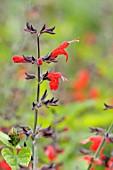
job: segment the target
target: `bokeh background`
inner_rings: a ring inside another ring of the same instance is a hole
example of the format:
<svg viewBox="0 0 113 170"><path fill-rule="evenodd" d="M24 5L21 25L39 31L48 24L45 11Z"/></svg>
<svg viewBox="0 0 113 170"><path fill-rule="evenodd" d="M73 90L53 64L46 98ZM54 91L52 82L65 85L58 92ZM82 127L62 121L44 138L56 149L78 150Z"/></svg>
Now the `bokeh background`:
<svg viewBox="0 0 113 170"><path fill-rule="evenodd" d="M45 63L43 67L43 72L51 68L55 71L62 72L63 75L68 78L68 83L60 83L59 91L49 92L49 96L54 96L59 99L59 106L54 108L46 109L43 107L40 112L39 119L39 125L41 122L43 127L47 127L49 125L56 119L65 116L66 118L61 124L57 125L57 129L61 129L65 127L69 127L70 131L62 133L59 138L60 138L59 146L65 150L55 161L64 163L61 169L72 170L78 167L82 170L86 168L87 164L80 159L81 155L79 152L79 148L81 147L80 140L84 139L90 136L89 127L102 127L107 129L113 118L113 110L103 111L104 103L113 104L113 0L101 0L103 1L95 0L89 0L85 1L81 0L56 0L58 1L48 0L43 1L41 0L5 0L0 2L0 9L1 13L0 18L0 92L0 121L1 131L4 127L7 128L17 125L19 123L25 125L29 124L32 128L33 126L34 113L31 109L31 104L36 98L36 81L26 81L25 78L24 71L36 74L36 67L33 65L14 64L11 59L13 55L20 55L24 54L37 56L36 40L35 36L25 32L24 30L26 22L30 22L35 28L41 29L44 23L49 27L56 26L55 35L42 35L41 40L41 54L42 56L50 52L62 42L71 40L79 37L80 42L71 44L66 50L69 55L69 60L66 64L65 57L58 56L59 63L49 65ZM45 155L44 150L40 148L40 162L45 164L49 162ZM51 140L45 139L40 139L38 144L43 146L51 143ZM45 88L49 89L48 81L43 83L42 92L43 94ZM52 113L57 111L57 116Z"/></svg>

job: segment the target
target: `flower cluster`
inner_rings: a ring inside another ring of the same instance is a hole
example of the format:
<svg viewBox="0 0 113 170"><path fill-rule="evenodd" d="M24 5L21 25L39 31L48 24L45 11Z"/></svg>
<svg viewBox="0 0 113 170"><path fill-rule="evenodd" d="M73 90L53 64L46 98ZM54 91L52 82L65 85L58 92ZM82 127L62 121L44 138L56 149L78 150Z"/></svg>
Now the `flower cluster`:
<svg viewBox="0 0 113 170"><path fill-rule="evenodd" d="M41 58L37 59L33 56L29 57L29 56L22 55L24 56L13 56L12 59L14 63L30 63L34 64L34 63L38 65L42 65L44 61L45 62L49 63L52 62L57 62L56 58L60 55L65 55L66 57L66 61L68 61L68 54L64 49L68 47L71 42L77 42L80 40L76 39L71 41L70 41L62 43L62 44L52 51L50 55L44 56ZM46 79L50 81L49 86L50 84L50 90L54 90L58 89L59 83L59 78L62 78L63 81L67 81L68 80L64 77L62 75L60 72L47 72L46 76L44 76L44 79Z"/></svg>
<svg viewBox="0 0 113 170"><path fill-rule="evenodd" d="M53 116L54 116L54 122L53 120L54 125L53 123L54 133L56 134L52 140L51 144L48 144L50 145L44 147L45 153L46 156L49 161L53 163L54 162L55 162L59 155L59 154L63 154L65 151L65 149L64 148L60 148L59 143L60 141L61 143L64 139L59 135L62 135L60 134L68 131L69 131L69 127L66 127L59 129L59 127L58 127L60 123L61 123L67 118L65 117L61 117L57 119L56 117L59 115L55 112ZM59 140L58 136L60 136L60 138ZM61 163L62 165L62 162Z"/></svg>
<svg viewBox="0 0 113 170"><path fill-rule="evenodd" d="M85 150L87 149L81 148L80 151L81 153L85 154L83 157L84 160L88 162L89 165L92 164L91 170L96 170L96 165L98 165L104 167L104 170L111 170L113 167L113 158L112 154L110 155L105 154L105 148L103 147L102 146L100 150L99 148L103 140L105 140L106 145L111 144L109 143L113 143L113 135L111 134L107 134L105 130L101 128L91 128L91 132L96 132L96 134L98 134L102 133L104 135L100 135L92 136L87 139L81 141L82 145L83 144L91 143L90 148L90 150ZM99 149L99 154L98 158L94 158L96 157L91 155L92 153L96 153Z"/></svg>

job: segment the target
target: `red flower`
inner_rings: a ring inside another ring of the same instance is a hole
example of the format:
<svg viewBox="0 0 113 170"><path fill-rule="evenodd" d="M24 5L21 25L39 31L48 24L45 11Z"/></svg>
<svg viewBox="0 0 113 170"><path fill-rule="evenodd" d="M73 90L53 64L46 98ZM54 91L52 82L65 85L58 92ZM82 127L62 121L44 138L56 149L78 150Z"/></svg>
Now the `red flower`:
<svg viewBox="0 0 113 170"><path fill-rule="evenodd" d="M102 136L92 136L91 138L90 136L90 141L93 143L90 147L90 149L95 152L96 152L96 151L98 148L104 137Z"/></svg>
<svg viewBox="0 0 113 170"><path fill-rule="evenodd" d="M59 84L59 78L62 78L63 81L67 81L68 80L64 77L62 75L60 72L49 72L46 77L50 80L49 86L50 84L50 90L56 90L58 88Z"/></svg>
<svg viewBox="0 0 113 170"><path fill-rule="evenodd" d="M0 161L0 170L11 170L11 167L6 163L8 162L2 161Z"/></svg>
<svg viewBox="0 0 113 170"><path fill-rule="evenodd" d="M89 138L81 141L82 144L87 144L85 143L92 142L93 143L90 147L91 150L95 152L96 152L96 151L98 148L104 137L102 136L92 136Z"/></svg>
<svg viewBox="0 0 113 170"><path fill-rule="evenodd" d="M99 91L97 87L92 87L89 91L89 97L93 99L97 99L99 96Z"/></svg>
<svg viewBox="0 0 113 170"><path fill-rule="evenodd" d="M52 162L57 158L58 154L60 154L64 152L64 150L57 147L57 146L50 145L45 148L45 153L49 160Z"/></svg>
<svg viewBox="0 0 113 170"><path fill-rule="evenodd" d="M62 43L62 44L52 51L50 58L53 59L57 57L59 55L65 55L66 57L66 63L68 60L68 54L64 49L68 47L71 42L77 42L80 40L76 39L71 41L65 42Z"/></svg>
<svg viewBox="0 0 113 170"><path fill-rule="evenodd" d="M84 91L74 91L73 96L74 94L74 98L75 100L81 102L79 101L84 101L86 99L86 95L85 95Z"/></svg>
<svg viewBox="0 0 113 170"><path fill-rule="evenodd" d="M94 160L94 158L89 155L86 155L82 158L88 162L88 164L92 163L93 165L90 170L95 170L94 165L101 165L102 163L101 159L98 159Z"/></svg>
<svg viewBox="0 0 113 170"><path fill-rule="evenodd" d="M113 168L113 157L111 157L107 164L109 166L105 169L108 170L112 170Z"/></svg>
<svg viewBox="0 0 113 170"><path fill-rule="evenodd" d="M42 58L39 58L37 61L38 65L42 65L43 61Z"/></svg>
<svg viewBox="0 0 113 170"><path fill-rule="evenodd" d="M22 63L26 62L26 61L23 56L13 56L12 59L14 63Z"/></svg>
<svg viewBox="0 0 113 170"><path fill-rule="evenodd" d="M73 90L79 90L83 89L88 85L90 77L89 71L87 70L81 70L78 74L78 79L76 80L75 81L73 85Z"/></svg>
<svg viewBox="0 0 113 170"><path fill-rule="evenodd" d="M47 147L45 153L49 160L53 162L56 158L57 157L57 153L55 147L51 145Z"/></svg>

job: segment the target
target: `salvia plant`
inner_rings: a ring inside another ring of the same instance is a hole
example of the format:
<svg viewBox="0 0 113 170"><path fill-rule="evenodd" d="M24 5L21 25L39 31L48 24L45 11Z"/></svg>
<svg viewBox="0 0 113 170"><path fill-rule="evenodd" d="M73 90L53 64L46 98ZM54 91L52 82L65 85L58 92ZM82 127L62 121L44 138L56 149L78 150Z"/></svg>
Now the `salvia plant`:
<svg viewBox="0 0 113 170"><path fill-rule="evenodd" d="M51 125L45 128L42 128L42 125L38 123L39 112L41 107L44 106L48 108L52 106L58 106L58 99L54 97L48 99L48 92L47 88L42 94L41 87L43 81L48 81L51 90L57 90L59 86L59 81L60 77L63 81L67 81L67 78L65 77L59 72L48 70L45 72L43 72L43 65L46 63L53 63L57 64L59 55L64 55L66 58L66 63L68 60L68 54L65 49L73 42L77 42L80 40L76 39L70 41L66 41L61 44L51 52L44 56L40 56L40 39L41 35L46 33L49 34L54 34L55 27L48 28L44 24L40 31L39 31L27 22L26 26L25 31L36 35L38 53L38 57L24 55L20 56L13 56L12 59L14 63L33 64L37 71L37 75L31 73L25 72L25 80L31 80L35 79L37 81L36 98L31 105L32 111L34 111L34 118L33 127L27 126L18 123L18 128L13 127L9 130L8 135L0 131L0 140L3 146L1 153L5 161L0 164L0 168L8 170L22 170L26 169L31 170L60 170L60 166L62 166L62 162L56 164L54 161L59 153L62 153L64 150L58 147L57 142L57 135L63 132L68 130L68 126L63 129L59 130L56 129L55 125L62 122L66 117L62 117L58 120L54 119L53 124L53 128ZM91 141L90 149L80 148L80 152L85 155L81 158L86 160L88 164L87 170L94 170L98 166L103 168L106 170L113 170L113 153L109 154L106 154L104 144L109 145L107 144L113 143L113 134L111 133L113 129L113 124L111 124L108 130L103 129L99 127L90 127L90 133L95 133L97 134L87 139L81 140L81 143L85 145ZM51 163L40 166L39 161L40 156L38 153L38 141L39 137L47 138L51 138L53 140L52 144L48 145L49 146L44 147L45 153ZM104 110L113 109L113 106L105 103L105 106ZM23 146L20 146L21 137L22 135L26 136ZM27 146L27 141L32 140L32 146L31 148ZM53 110L55 118L57 113ZM80 170L76 165L75 170ZM83 169L84 170L84 166Z"/></svg>
<svg viewBox="0 0 113 170"><path fill-rule="evenodd" d="M76 39L75 39L71 41L66 41L61 44L51 52L44 56L41 56L40 51L40 38L42 34L55 34L54 29L55 31L55 27L48 28L44 24L40 31L34 28L31 24L27 23L26 24L26 28L24 28L25 31L32 34L36 35L37 47L38 51L38 55L37 57L33 56L21 55L23 56L14 56L13 55L12 60L14 63L33 64L33 68L35 66L37 71L37 75L31 73L25 72L25 79L27 80L31 80L35 79L37 81L36 98L33 102L32 105L32 109L34 112L34 123L33 128L19 124L17 128L13 127L9 130L8 135L2 132L0 132L0 140L5 147L2 149L1 153L3 157L7 163L9 167L9 169L16 170L28 169L31 170L58 170L62 163L55 164L53 163L55 159L56 158L58 153L62 153L63 151L62 149L58 148L56 144L52 145L50 145L44 148L45 150L46 155L50 161L51 162L53 162L51 164L39 166L39 159L40 155L38 155L38 141L39 137L47 138L51 138L53 139L53 143L56 143L56 140L57 134L68 130L68 128L67 127L56 133L56 129L52 129L51 124L50 126L46 128L42 128L42 125L38 125L38 121L39 113L41 107L44 106L48 108L52 106L57 106L58 104L58 100L60 100L53 97L49 99L48 98L48 91L46 88L42 96L40 95L41 93L41 86L44 80L48 81L50 88L50 90L57 90L59 86L59 81L60 77L63 81L67 81L67 77L66 79L62 74L62 73L49 70L43 73L43 65L46 63L55 63L55 65L58 61L57 59L59 55L64 55L66 58L66 63L68 60L68 53L64 50L73 42L77 42L80 40ZM22 147L19 143L20 142L22 133L26 136L26 139ZM27 142L26 141L30 139L32 142L32 146L31 148L27 146ZM62 117L61 119L54 122L53 121L54 125L61 122L66 118Z"/></svg>

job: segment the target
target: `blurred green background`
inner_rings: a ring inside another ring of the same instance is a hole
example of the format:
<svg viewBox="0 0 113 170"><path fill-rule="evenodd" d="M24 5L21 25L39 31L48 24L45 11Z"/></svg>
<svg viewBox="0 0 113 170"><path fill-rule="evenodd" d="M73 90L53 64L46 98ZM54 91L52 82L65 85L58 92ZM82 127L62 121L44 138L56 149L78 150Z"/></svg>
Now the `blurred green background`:
<svg viewBox="0 0 113 170"><path fill-rule="evenodd" d="M65 57L58 56L59 63L49 65L45 63L43 67L43 72L51 68L55 71L62 72L63 75L68 78L68 83L60 83L59 91L50 92L49 97L54 96L60 99L58 107L55 107L55 111L58 113L58 117L66 116L66 120L61 123L57 128L70 127L70 131L63 134L59 137L62 139L59 145L66 151L57 158L56 162L63 162L64 164L61 169L72 170L78 166L81 170L88 166L84 163L81 163L79 151L80 146L79 141L90 136L89 127L94 126L102 127L107 129L113 118L113 110L103 111L104 103L113 104L113 0L101 0L103 1L95 0L89 0L85 1L81 0L56 0L58 1L48 0L43 1L41 0L5 0L0 2L0 12L1 10L0 21L0 67L0 110L1 120L0 118L1 127L8 127L16 125L18 123L25 125L29 124L32 128L34 112L31 109L31 103L36 100L36 81L26 81L24 78L24 72L35 73L37 68L33 65L14 64L11 59L13 55L20 55L24 54L37 56L36 37L24 31L26 22L31 23L36 28L40 30L45 23L49 27L56 26L55 35L44 34L41 38L41 55L45 55L50 52L60 44L65 41L68 41L79 37L80 42L71 44L66 50L69 55L69 61L65 63ZM39 123L42 123L43 128L49 126L54 119L58 119L52 114L52 109L46 109L43 107L40 112L39 119ZM48 161L44 155L44 151L40 150L41 163L48 163ZM48 82L44 82L41 89L43 94L45 88L49 89ZM45 138L43 141L43 145L52 141ZM83 87L79 87L81 83L83 83ZM39 140L39 145L42 143Z"/></svg>

